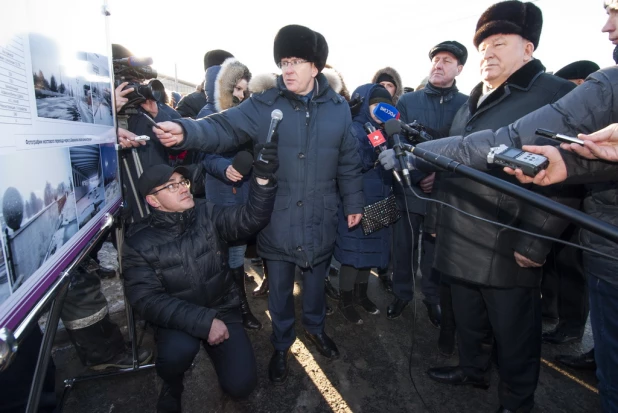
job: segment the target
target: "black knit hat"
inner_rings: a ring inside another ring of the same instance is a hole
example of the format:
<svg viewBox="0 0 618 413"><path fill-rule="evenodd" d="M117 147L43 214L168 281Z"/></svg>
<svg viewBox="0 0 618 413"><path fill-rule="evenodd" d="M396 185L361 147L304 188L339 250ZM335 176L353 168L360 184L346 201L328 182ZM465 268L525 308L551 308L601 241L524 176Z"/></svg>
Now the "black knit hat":
<svg viewBox="0 0 618 413"><path fill-rule="evenodd" d="M445 41L438 44L432 48L429 52L429 56L430 60L438 53L442 51L448 52L454 55L458 60L461 65L465 65L468 55L467 48L459 42L455 41Z"/></svg>
<svg viewBox="0 0 618 413"><path fill-rule="evenodd" d="M586 79L590 74L596 72L601 68L597 64L591 61L586 60L582 60L571 63L554 73L554 75L566 80L577 79Z"/></svg>
<svg viewBox="0 0 618 413"><path fill-rule="evenodd" d="M204 56L204 71L213 66L220 65L227 59L234 56L230 53L224 50L220 49L216 49L207 52Z"/></svg>
<svg viewBox="0 0 618 413"><path fill-rule="evenodd" d="M543 18L541 10L535 5L529 2L524 3L516 0L510 0L497 3L489 7L482 15L477 23L476 30L473 40L474 45L478 48L479 44L488 37L498 34L516 34L533 43L535 50L538 48L543 22Z"/></svg>
<svg viewBox="0 0 618 413"><path fill-rule="evenodd" d="M314 63L320 73L325 66L329 51L328 45L323 35L306 27L298 25L289 25L280 29L275 38L274 43L274 60L277 64L284 58L296 57Z"/></svg>
<svg viewBox="0 0 618 413"><path fill-rule="evenodd" d="M380 83L384 81L392 83L396 87L398 87L397 83L393 77L387 73L381 73L377 78L375 82L376 83Z"/></svg>
<svg viewBox="0 0 618 413"><path fill-rule="evenodd" d="M393 103L392 97L388 91L381 85L379 85L373 89L371 93L369 101L369 105L371 105L382 102L387 103L392 105Z"/></svg>

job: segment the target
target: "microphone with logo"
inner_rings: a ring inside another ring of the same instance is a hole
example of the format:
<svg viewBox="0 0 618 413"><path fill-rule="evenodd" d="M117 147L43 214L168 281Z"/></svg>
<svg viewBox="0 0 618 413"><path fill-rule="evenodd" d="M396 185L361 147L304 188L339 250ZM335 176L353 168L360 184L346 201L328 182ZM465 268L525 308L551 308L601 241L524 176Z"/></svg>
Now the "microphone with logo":
<svg viewBox="0 0 618 413"><path fill-rule="evenodd" d="M267 143L271 142L273 136L276 132L278 128L279 124L283 117L282 111L278 109L274 109L271 113L271 120L268 131L266 142ZM258 157L258 161L261 161L268 164L268 161L263 159L261 152Z"/></svg>
<svg viewBox="0 0 618 413"><path fill-rule="evenodd" d="M379 102L373 111L373 115L379 120L384 123L391 119L399 119L400 115L399 111L393 106L383 102Z"/></svg>
<svg viewBox="0 0 618 413"><path fill-rule="evenodd" d="M385 130L388 136L393 139L393 147L395 154L399 161L405 183L410 189L412 186L410 175L405 158L405 156L399 134L401 131L401 122L397 119L391 119L385 123Z"/></svg>
<svg viewBox="0 0 618 413"><path fill-rule="evenodd" d="M367 137L374 148L381 152L388 149L386 145L386 140L381 131L376 129L370 122L364 124L364 128L367 133ZM397 170L393 169L392 171L395 178L400 184L402 184L402 180Z"/></svg>

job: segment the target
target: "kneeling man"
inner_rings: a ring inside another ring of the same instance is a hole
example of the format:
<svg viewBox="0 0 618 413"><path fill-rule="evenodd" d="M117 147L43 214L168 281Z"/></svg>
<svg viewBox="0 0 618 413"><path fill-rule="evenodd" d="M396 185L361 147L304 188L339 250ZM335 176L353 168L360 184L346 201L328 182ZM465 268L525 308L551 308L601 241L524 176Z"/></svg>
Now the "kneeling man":
<svg viewBox="0 0 618 413"><path fill-rule="evenodd" d="M151 216L133 227L124 245L122 261L126 294L130 303L143 318L157 326L156 339L157 348L156 371L164 382L157 405L158 412L180 412L184 372L188 370L202 343L213 363L222 389L233 397L247 397L255 387L257 382L255 357L251 343L242 325L239 293L228 264L228 243L249 237L267 225L272 212L276 190L276 185L273 175L278 166L277 145L273 142L256 145L256 155L260 150L266 162L257 160L254 165L249 198L245 205L221 206L194 199L190 192L189 172L184 168L157 165L146 170L139 180L139 189L152 209Z"/></svg>

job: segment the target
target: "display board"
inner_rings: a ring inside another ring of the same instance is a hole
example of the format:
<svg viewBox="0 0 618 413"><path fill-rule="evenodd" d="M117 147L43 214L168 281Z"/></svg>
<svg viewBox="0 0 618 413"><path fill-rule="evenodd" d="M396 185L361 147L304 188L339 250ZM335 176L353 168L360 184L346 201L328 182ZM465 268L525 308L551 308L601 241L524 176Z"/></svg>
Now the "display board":
<svg viewBox="0 0 618 413"><path fill-rule="evenodd" d="M21 0L6 8L0 36L0 327L15 328L101 226L105 214L119 209L121 197L117 160L111 58L111 47L108 39L105 2L98 0Z"/></svg>

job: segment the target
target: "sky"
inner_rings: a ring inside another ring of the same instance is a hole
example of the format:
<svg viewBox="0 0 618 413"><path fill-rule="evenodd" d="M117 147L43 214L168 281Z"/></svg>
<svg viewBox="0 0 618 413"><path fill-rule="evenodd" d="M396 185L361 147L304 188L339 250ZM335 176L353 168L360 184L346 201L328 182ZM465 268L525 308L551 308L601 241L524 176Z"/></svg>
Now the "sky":
<svg viewBox="0 0 618 413"><path fill-rule="evenodd" d="M304 2L289 2L268 0L228 2L224 1L162 0L108 0L111 14L109 24L111 41L125 46L135 55L152 57L157 71L173 77L175 67L179 79L199 83L203 78L203 56L206 51L220 48L230 51L255 74L279 71L273 59L273 39L280 28L288 24L300 24L322 33L329 44L328 62L341 73L350 91L363 84L370 82L377 69L392 65L401 75L405 86L416 87L430 70L428 51L436 44L445 40L457 40L468 48L468 61L457 81L461 92L468 93L479 81L479 55L474 48L472 40L478 18L495 0L443 0L439 1L393 0L386 2L316 0ZM539 46L533 55L542 61L548 71L555 71L575 60L593 60L602 67L613 65L612 54L613 47L601 31L606 18L602 0L536 0L535 4L543 10L544 24Z"/></svg>

